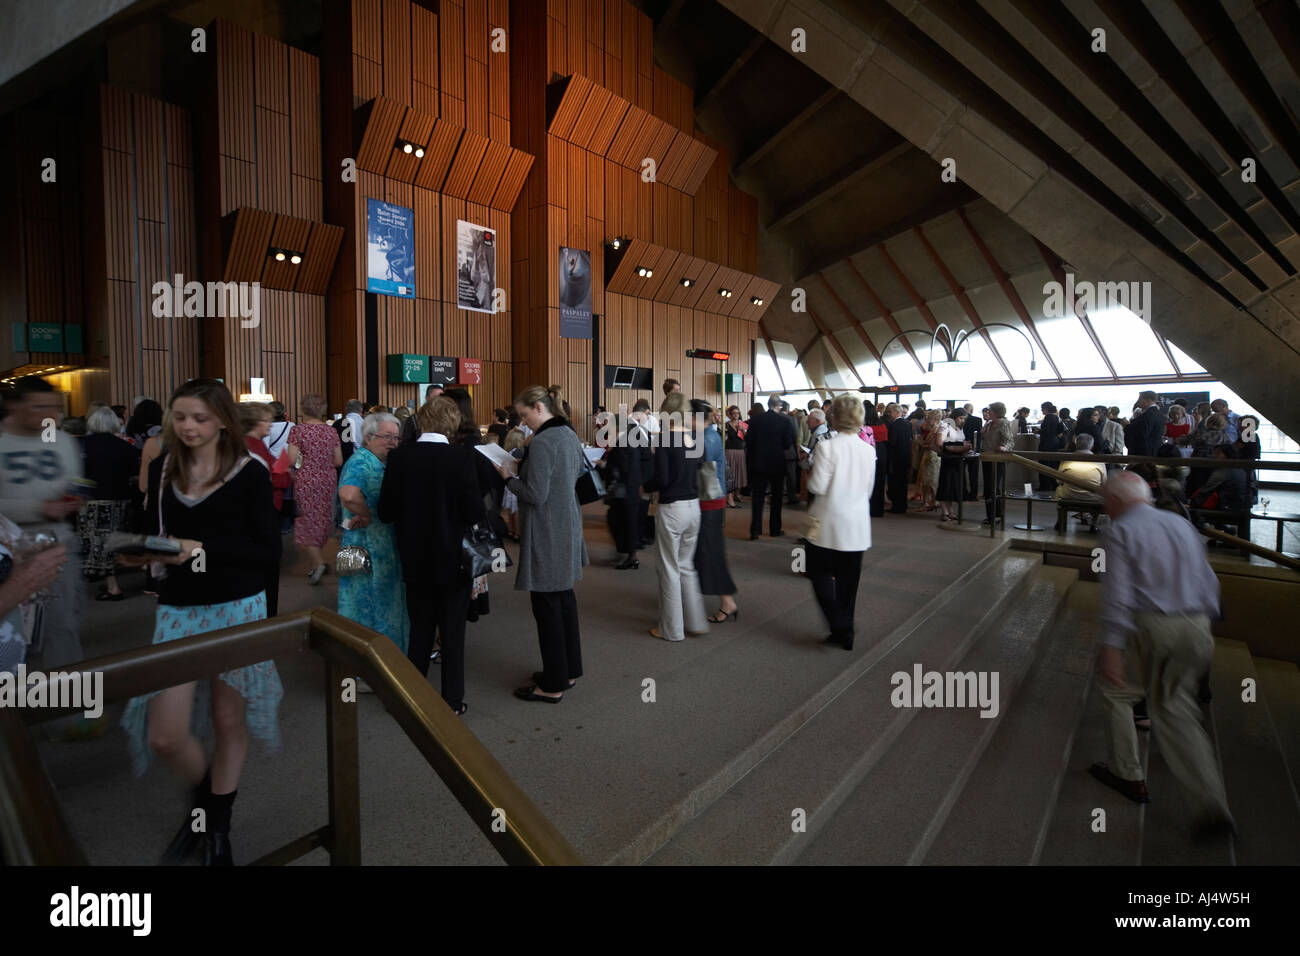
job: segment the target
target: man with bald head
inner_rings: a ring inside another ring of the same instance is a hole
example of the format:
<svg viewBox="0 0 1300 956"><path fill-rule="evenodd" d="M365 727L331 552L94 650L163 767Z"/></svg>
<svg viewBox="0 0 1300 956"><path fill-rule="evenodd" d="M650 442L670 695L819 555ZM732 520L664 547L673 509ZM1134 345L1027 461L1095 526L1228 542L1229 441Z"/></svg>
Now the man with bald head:
<svg viewBox="0 0 1300 956"><path fill-rule="evenodd" d="M1159 749L1192 809L1193 835L1201 838L1235 831L1212 741L1201 724L1196 686L1211 664L1214 648L1209 619L1219 615L1219 582L1207 560L1200 535L1182 515L1152 507L1148 484L1134 471L1116 471L1103 486L1103 505L1112 522L1102 543L1101 643L1098 662L1098 683L1105 712L1110 764L1096 763L1089 770L1094 777L1137 803L1149 802L1139 752L1132 706L1145 697Z"/></svg>

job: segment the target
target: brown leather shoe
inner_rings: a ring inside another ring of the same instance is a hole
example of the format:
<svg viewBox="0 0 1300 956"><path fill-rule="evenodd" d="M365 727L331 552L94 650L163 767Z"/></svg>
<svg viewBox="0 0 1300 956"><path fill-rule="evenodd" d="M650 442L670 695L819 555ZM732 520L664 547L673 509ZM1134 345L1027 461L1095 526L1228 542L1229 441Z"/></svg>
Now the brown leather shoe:
<svg viewBox="0 0 1300 956"><path fill-rule="evenodd" d="M1150 797L1144 780L1132 781L1117 777L1108 767L1105 763L1094 763L1089 770L1090 775L1134 802L1141 803L1150 803Z"/></svg>

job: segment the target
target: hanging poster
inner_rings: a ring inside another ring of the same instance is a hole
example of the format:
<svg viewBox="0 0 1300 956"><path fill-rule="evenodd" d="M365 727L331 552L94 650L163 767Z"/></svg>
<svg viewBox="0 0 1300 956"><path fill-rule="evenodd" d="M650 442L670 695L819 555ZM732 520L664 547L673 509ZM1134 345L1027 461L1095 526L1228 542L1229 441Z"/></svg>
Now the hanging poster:
<svg viewBox="0 0 1300 956"><path fill-rule="evenodd" d="M457 305L464 310L493 313L493 292L496 286L495 235L491 229L457 219Z"/></svg>
<svg viewBox="0 0 1300 956"><path fill-rule="evenodd" d="M588 339L592 338L592 304L590 251L561 247L559 251L559 286L560 332L561 337Z"/></svg>
<svg viewBox="0 0 1300 956"><path fill-rule="evenodd" d="M368 197L367 202L367 292L409 298L415 298L414 267L413 210Z"/></svg>

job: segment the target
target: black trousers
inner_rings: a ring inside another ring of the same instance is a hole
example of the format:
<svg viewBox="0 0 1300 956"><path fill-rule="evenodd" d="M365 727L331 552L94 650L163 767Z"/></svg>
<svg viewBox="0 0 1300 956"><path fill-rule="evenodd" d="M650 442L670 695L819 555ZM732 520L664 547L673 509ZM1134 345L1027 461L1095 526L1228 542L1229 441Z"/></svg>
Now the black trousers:
<svg viewBox="0 0 1300 956"><path fill-rule="evenodd" d="M888 481L886 463L878 458L876 464L873 488L869 503L869 512L872 517L881 517L884 513L884 499L886 485ZM810 493L809 498L810 504L812 497Z"/></svg>
<svg viewBox="0 0 1300 956"><path fill-rule="evenodd" d="M909 468L906 464L898 469L891 469L888 476L888 489L892 513L907 513L907 493L909 480Z"/></svg>
<svg viewBox="0 0 1300 956"><path fill-rule="evenodd" d="M966 483L964 498L966 500L973 501L978 499L978 494L980 474L980 463L978 458L969 458L964 464Z"/></svg>
<svg viewBox="0 0 1300 956"><path fill-rule="evenodd" d="M473 580L465 577L456 581L451 590L441 591L430 588L427 581L407 582L407 608L410 625L408 658L421 673L427 676L436 634L441 640L442 696L450 707L457 710L463 701L464 690L465 640L467 617Z"/></svg>
<svg viewBox="0 0 1300 956"><path fill-rule="evenodd" d="M863 551L839 551L809 545L807 569L816 598L826 619L832 637L850 649L853 644L856 600L861 570Z"/></svg>
<svg viewBox="0 0 1300 956"><path fill-rule="evenodd" d="M1057 481L1049 476L1039 474L1037 477L1037 490L1046 492L1054 491L1057 485ZM1060 469L1059 465L1054 462L1041 462L1049 467Z"/></svg>
<svg viewBox="0 0 1300 956"><path fill-rule="evenodd" d="M1003 515L1004 503L1000 496L1005 492L1006 462L985 463L985 492L986 518L991 523Z"/></svg>
<svg viewBox="0 0 1300 956"><path fill-rule="evenodd" d="M751 472L750 481L752 500L751 537L761 534L764 497L770 491L771 496L770 515L770 534L775 537L782 529L781 519L785 478L785 473L767 474Z"/></svg>
<svg viewBox="0 0 1300 956"><path fill-rule="evenodd" d="M785 488L787 503L792 504L797 503L800 489L800 469L797 459L786 461L785 479L786 481Z"/></svg>
<svg viewBox="0 0 1300 956"><path fill-rule="evenodd" d="M582 677L579 621L574 590L552 592L530 592L531 609L537 625L543 668L540 689L547 693L560 693L568 690L568 681Z"/></svg>

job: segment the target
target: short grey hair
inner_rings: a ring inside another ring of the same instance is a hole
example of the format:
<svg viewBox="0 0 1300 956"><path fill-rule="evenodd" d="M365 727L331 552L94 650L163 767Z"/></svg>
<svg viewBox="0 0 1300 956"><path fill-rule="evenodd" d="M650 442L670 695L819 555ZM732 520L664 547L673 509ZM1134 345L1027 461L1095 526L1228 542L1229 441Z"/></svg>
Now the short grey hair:
<svg viewBox="0 0 1300 956"><path fill-rule="evenodd" d="M776 409L780 407L783 402L782 396L778 393L774 393L769 396L767 403L769 409Z"/></svg>
<svg viewBox="0 0 1300 956"><path fill-rule="evenodd" d="M347 402L345 408L345 414L360 413L365 409L364 403L357 399L352 399Z"/></svg>
<svg viewBox="0 0 1300 956"><path fill-rule="evenodd" d="M826 413L819 407L808 412L807 418L810 423L814 421L826 421Z"/></svg>
<svg viewBox="0 0 1300 956"><path fill-rule="evenodd" d="M94 410L88 417L86 421L88 434L120 434L122 427L122 423L111 407L104 405Z"/></svg>
<svg viewBox="0 0 1300 956"><path fill-rule="evenodd" d="M1076 450L1080 452L1091 452L1094 445L1094 440L1092 436L1088 434L1077 434L1075 440Z"/></svg>
<svg viewBox="0 0 1300 956"><path fill-rule="evenodd" d="M1152 497L1150 487L1142 477L1134 471L1121 470L1112 473L1103 486L1103 494L1111 496L1122 503L1131 504L1143 503L1151 505Z"/></svg>
<svg viewBox="0 0 1300 956"><path fill-rule="evenodd" d="M363 420L362 429L362 442L367 441L377 435L380 426L386 423L390 423L398 426L400 431L401 423L394 415L386 412L368 414Z"/></svg>

